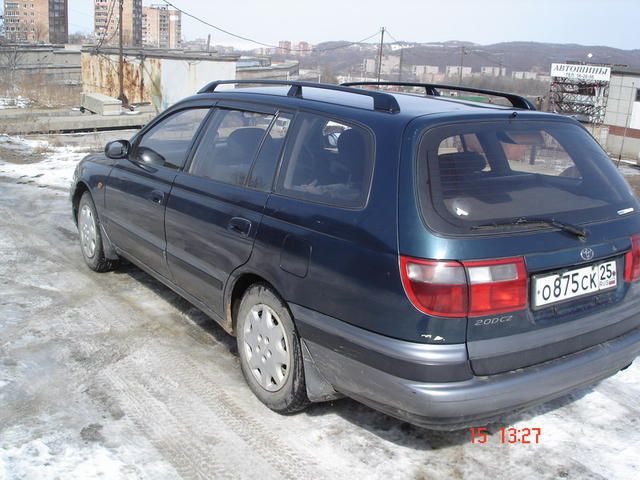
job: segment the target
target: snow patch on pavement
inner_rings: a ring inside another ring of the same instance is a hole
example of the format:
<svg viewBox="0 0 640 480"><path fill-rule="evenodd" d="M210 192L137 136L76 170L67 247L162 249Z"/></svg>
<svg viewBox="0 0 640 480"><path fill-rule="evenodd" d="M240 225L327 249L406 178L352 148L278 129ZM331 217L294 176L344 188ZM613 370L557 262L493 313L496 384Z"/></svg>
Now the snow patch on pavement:
<svg viewBox="0 0 640 480"><path fill-rule="evenodd" d="M86 156L89 150L80 146L55 146L46 141L26 139L21 137L12 137L5 135L0 135L0 175L17 179L17 183L34 184L42 186L63 188L67 189L70 185L75 167L79 161ZM8 161L2 158L2 149L30 158L30 163L17 163Z"/></svg>
<svg viewBox="0 0 640 480"><path fill-rule="evenodd" d="M81 446L68 444L60 444L59 440L45 437L32 440L17 447L0 447L0 478L4 473L4 477L8 480L15 478L50 478L83 479L126 478L126 465L118 459L115 453L102 446L93 444Z"/></svg>

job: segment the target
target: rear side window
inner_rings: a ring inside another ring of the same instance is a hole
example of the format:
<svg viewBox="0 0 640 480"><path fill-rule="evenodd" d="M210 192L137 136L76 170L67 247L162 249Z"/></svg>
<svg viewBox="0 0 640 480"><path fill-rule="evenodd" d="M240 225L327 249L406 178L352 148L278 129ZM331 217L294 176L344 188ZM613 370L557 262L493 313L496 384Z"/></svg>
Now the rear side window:
<svg viewBox="0 0 640 480"><path fill-rule="evenodd" d="M235 185L244 185L257 153L273 120L274 115L234 110L220 109L215 112L196 150L189 170L191 174Z"/></svg>
<svg viewBox="0 0 640 480"><path fill-rule="evenodd" d="M285 150L283 164L276 188L278 193L314 202L347 208L362 208L366 202L370 186L373 167L373 142L372 135L362 127L337 121L316 114L302 113L297 116L292 129L291 138Z"/></svg>
<svg viewBox="0 0 640 480"><path fill-rule="evenodd" d="M554 122L489 122L455 125L433 129L425 133L420 145L417 162L419 197L426 222L448 233L474 232L476 228L511 222L520 219L552 219L575 223L587 222L616 217L618 211L635 203L627 185L604 152L582 128L573 124ZM533 228L522 224L514 228Z"/></svg>

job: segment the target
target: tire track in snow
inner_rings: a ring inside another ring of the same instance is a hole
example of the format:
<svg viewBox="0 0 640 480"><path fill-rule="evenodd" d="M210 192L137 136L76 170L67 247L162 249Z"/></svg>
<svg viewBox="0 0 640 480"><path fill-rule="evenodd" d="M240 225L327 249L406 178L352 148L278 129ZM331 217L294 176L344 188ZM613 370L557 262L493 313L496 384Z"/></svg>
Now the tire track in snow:
<svg viewBox="0 0 640 480"><path fill-rule="evenodd" d="M179 385L180 389L192 392L211 413L207 418L212 416L223 423L222 427L232 432L241 439L245 446L268 462L279 473L278 477L293 478L317 478L318 466L313 464L307 459L265 428L265 418L257 418L237 403L224 390L224 385L218 377L203 370L201 366L186 356L173 353L170 349L153 346L149 356L156 360L152 365L147 365L149 372L149 387L157 396L167 392L166 385L173 383ZM180 416L189 414L183 410ZM216 374L220 374L222 370L216 370ZM251 395L247 388L246 395Z"/></svg>
<svg viewBox="0 0 640 480"><path fill-rule="evenodd" d="M158 399L142 386L139 376L133 372L123 373L121 368L104 374L118 394L118 398L121 402L121 407L133 424L152 444L175 469L182 478L189 480L193 479L226 478L237 478L227 467L216 460L216 452L209 446L198 441L196 436Z"/></svg>

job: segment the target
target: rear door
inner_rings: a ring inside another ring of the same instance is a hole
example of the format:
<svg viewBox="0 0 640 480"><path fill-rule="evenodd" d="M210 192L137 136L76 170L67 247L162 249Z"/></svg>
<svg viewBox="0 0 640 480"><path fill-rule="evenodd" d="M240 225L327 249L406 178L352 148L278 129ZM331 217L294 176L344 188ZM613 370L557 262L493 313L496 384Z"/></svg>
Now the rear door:
<svg viewBox="0 0 640 480"><path fill-rule="evenodd" d="M177 285L219 314L223 313L223 287L231 272L248 260L272 184L274 174L292 115L269 108L242 105L235 103L219 104L203 132L188 167L176 176L166 212L167 257L170 270Z"/></svg>
<svg viewBox="0 0 640 480"><path fill-rule="evenodd" d="M172 113L159 120L136 139L128 159L121 159L114 167L107 182L105 193L107 228L110 238L118 247L132 257L163 276L170 277L164 256L165 246L164 221L165 207L173 180L185 163L192 141L209 110L203 107L183 109Z"/></svg>

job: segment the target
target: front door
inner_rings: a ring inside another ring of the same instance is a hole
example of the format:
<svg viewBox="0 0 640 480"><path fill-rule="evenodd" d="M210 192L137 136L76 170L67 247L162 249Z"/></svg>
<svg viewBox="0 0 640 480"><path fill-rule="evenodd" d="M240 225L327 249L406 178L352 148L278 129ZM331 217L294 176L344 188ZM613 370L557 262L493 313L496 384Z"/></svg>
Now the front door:
<svg viewBox="0 0 640 480"><path fill-rule="evenodd" d="M276 114L275 110L253 111L230 108L217 108L208 121L188 167L177 175L167 206L166 217L167 252L168 264L176 284L221 315L223 311L223 287L231 272L249 259L264 207L272 185L273 177L291 118L290 114Z"/></svg>
<svg viewBox="0 0 640 480"><path fill-rule="evenodd" d="M164 228L164 217L166 204L173 181L179 169L183 166L197 130L208 112L210 108L192 108L178 111L162 118L139 136L134 142L128 159L121 159L113 169L107 182L105 193L106 228L112 242L127 255L165 277L170 278L164 254L166 244Z"/></svg>

